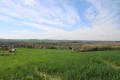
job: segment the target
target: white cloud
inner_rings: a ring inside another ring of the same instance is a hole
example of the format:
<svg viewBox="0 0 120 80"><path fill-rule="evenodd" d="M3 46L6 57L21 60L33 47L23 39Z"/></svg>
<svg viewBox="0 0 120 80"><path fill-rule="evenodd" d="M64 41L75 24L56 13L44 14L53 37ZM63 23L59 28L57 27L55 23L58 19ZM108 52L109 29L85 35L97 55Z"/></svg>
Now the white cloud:
<svg viewBox="0 0 120 80"><path fill-rule="evenodd" d="M113 7L110 7L109 3L111 3L111 1L109 1L105 2L104 0L99 1L101 0L89 0L87 1L93 5L90 6L94 6L94 9L95 7L98 13L95 17L96 18L92 19L91 18L93 14L91 14L92 9L91 11L90 9L86 10L89 12L85 15L90 19L92 20L91 25L93 27L89 28L91 29L87 28L84 30L83 30L82 34L83 33L90 37L91 35L91 39L106 40L120 40L120 28L119 30L117 26L116 28L116 24L115 22L119 19L116 19L120 16L117 15L116 17L116 10L112 10L111 8ZM104 1L105 4L103 4ZM84 32L85 30L86 32L86 33ZM108 6L109 6L109 7L105 7Z"/></svg>
<svg viewBox="0 0 120 80"><path fill-rule="evenodd" d="M60 27L64 28L63 29L67 27L68 29L74 27L72 26L76 26L76 23L81 22L80 17L76 10L74 10L71 6L67 4L59 3L61 6L59 6L57 5L57 1L48 1L49 2L46 1L40 0L39 2L35 2L35 0L25 0L25 3L28 4L36 4L34 5L29 6L31 7L25 6L25 5L21 3L17 3L17 4L16 6L16 2L12 1L14 0L8 0L9 2L9 3L6 1L1 2L1 4L5 4L1 6L3 7L0 7L0 12L5 15L9 16L9 18L14 19L19 22L21 22L28 21L37 23L41 24L45 24L55 26L59 28ZM43 2L47 2L47 3L50 2L46 6ZM7 6L9 7L6 7Z"/></svg>
<svg viewBox="0 0 120 80"><path fill-rule="evenodd" d="M28 30L14 30L10 32L17 34L16 33L18 34L27 35L35 35L40 33L36 33Z"/></svg>
<svg viewBox="0 0 120 80"><path fill-rule="evenodd" d="M35 3L35 0L25 0L25 4L26 4L30 5Z"/></svg>
<svg viewBox="0 0 120 80"><path fill-rule="evenodd" d="M34 28L40 29L41 30L45 30L45 32L52 33L50 32L55 33L57 34L59 31L60 33L65 31L60 29L47 26L35 23L31 23L23 22L22 24L33 27Z"/></svg>
<svg viewBox="0 0 120 80"><path fill-rule="evenodd" d="M98 14L98 13L94 7L92 6L90 7L86 10L86 17L89 21L93 22L91 21L95 21L94 20Z"/></svg>
<svg viewBox="0 0 120 80"><path fill-rule="evenodd" d="M82 16L82 17L86 17L90 22L91 27L85 26L87 27L77 28L74 30L71 29L78 25L79 27L78 23L79 25L82 21L81 17L78 13L72 6L65 3L64 2L66 1L60 2L58 2L54 0L47 1L43 0L25 0L24 3L25 4L19 3L16 4L13 0L0 0L0 15L0 20L7 22L18 24L20 24L24 26L29 28L32 27L44 31L39 33L38 32L34 32L27 30L22 30L24 31L18 30L13 30L12 32L17 34L10 34L0 33L0 37L3 38L30 38L49 39L69 39L92 40L120 40L120 29L119 29L115 26L119 26L114 22L120 19L120 16L116 15L117 13L118 15L117 9L115 9L114 5L118 3L116 2L111 8L110 4L112 4L111 0L109 1L106 0L108 3L104 2L105 0L86 0L86 2L92 5L86 10L86 16ZM50 4L45 5L45 2ZM68 30L64 30L66 27ZM70 31L68 31L70 29L72 30ZM38 1L40 2L35 2ZM30 35L32 36L27 36ZM19 33L19 37L18 35Z"/></svg>

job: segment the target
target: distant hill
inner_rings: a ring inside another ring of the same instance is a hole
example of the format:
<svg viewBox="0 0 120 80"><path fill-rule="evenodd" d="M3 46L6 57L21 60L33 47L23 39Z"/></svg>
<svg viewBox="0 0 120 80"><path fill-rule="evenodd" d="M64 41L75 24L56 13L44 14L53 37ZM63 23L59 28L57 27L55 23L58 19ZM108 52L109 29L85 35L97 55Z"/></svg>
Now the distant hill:
<svg viewBox="0 0 120 80"><path fill-rule="evenodd" d="M56 42L67 42L78 43L81 42L83 43L86 42L84 43L89 42L120 42L120 41L104 41L98 40L100 41L96 40L58 40L44 39L0 39L0 42L43 42L47 43Z"/></svg>

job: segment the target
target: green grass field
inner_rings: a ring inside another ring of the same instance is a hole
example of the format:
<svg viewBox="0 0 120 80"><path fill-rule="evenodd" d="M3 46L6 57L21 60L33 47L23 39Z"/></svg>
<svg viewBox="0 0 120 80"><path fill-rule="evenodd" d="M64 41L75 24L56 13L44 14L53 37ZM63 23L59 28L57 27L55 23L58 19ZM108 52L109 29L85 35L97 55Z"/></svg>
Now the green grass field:
<svg viewBox="0 0 120 80"><path fill-rule="evenodd" d="M0 56L0 80L120 80L120 50L106 51L87 52L75 52L68 50L60 50L42 49L24 49L20 48L22 49L17 49L17 50L14 55L8 55ZM6 51L5 53L7 53Z"/></svg>

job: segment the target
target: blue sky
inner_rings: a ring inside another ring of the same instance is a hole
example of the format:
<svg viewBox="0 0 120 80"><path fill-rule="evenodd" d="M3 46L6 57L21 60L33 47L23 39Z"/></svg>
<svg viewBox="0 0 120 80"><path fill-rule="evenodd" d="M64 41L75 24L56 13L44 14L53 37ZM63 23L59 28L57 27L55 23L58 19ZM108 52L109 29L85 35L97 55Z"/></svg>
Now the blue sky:
<svg viewBox="0 0 120 80"><path fill-rule="evenodd" d="M11 39L52 39L79 40L120 40L120 0L0 0L0 38Z"/></svg>

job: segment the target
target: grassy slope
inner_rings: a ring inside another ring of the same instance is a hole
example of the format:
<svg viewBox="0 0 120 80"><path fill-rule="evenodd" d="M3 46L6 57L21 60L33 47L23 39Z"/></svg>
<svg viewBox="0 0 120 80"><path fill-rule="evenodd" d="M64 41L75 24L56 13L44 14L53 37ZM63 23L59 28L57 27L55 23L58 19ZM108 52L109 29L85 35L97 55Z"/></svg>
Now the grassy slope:
<svg viewBox="0 0 120 80"><path fill-rule="evenodd" d="M78 52L80 53L70 51L68 50L63 50L37 49L17 49L17 55L5 56L0 56L0 80L45 80L45 78L49 80L49 79L54 80L94 80L120 80L120 50L116 51L106 51L88 52Z"/></svg>

